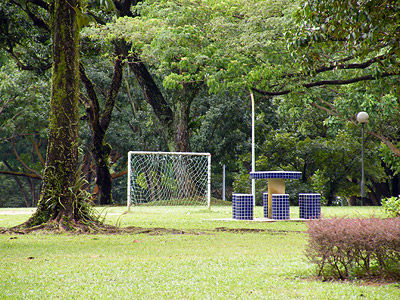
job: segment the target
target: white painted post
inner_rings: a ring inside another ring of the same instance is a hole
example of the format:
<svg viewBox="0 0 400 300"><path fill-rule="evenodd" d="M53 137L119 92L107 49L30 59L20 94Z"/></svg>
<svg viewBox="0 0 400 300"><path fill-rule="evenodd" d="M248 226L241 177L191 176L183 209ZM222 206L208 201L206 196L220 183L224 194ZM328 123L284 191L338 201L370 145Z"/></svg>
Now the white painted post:
<svg viewBox="0 0 400 300"><path fill-rule="evenodd" d="M252 92L250 92L251 99L252 113L252 172L255 172L255 110L254 97ZM254 207L255 205L255 190L256 192L255 185L255 179L252 179L252 188L253 202Z"/></svg>
<svg viewBox="0 0 400 300"><path fill-rule="evenodd" d="M211 154L208 154L208 196L207 194L208 200L208 209L212 208L211 207Z"/></svg>
<svg viewBox="0 0 400 300"><path fill-rule="evenodd" d="M225 195L225 163L223 166L223 181L222 186L223 184L222 189L223 187L222 196L222 200L224 201L226 200Z"/></svg>
<svg viewBox="0 0 400 300"><path fill-rule="evenodd" d="M128 170L127 187L127 211L130 212L131 202L131 168L131 156L128 152Z"/></svg>

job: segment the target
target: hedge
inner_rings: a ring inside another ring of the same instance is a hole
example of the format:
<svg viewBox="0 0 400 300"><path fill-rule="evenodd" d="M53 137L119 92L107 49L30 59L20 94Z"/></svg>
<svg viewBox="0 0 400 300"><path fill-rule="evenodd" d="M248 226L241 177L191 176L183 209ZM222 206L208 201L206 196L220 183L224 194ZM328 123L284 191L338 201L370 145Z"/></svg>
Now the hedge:
<svg viewBox="0 0 400 300"><path fill-rule="evenodd" d="M400 218L393 218L383 219L372 217L374 218L358 218L354 219L346 218L333 218L314 220L308 222L308 227L307 232L309 240L305 253L310 262L316 265L317 269L317 275L321 276L325 279L329 278L336 279L355 279L375 277L396 279L400 279Z"/></svg>

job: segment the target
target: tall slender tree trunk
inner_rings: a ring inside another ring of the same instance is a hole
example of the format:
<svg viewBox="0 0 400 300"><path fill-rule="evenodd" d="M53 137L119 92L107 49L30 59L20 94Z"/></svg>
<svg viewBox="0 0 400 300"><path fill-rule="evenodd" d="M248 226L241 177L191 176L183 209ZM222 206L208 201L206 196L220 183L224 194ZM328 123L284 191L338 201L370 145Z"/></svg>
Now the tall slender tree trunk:
<svg viewBox="0 0 400 300"><path fill-rule="evenodd" d="M110 124L113 110L122 81L123 71L123 60L118 56L117 56L114 63L114 71L112 81L106 97L103 112L100 112L100 106L95 89L94 85L87 75L83 65L80 66L80 77L85 86L88 96L85 102L87 113L92 134L92 139L91 152L92 152L96 168L96 182L98 189L97 193L100 205L105 205L112 204L112 178L110 173L109 158L112 149L110 145L106 143L106 133Z"/></svg>
<svg viewBox="0 0 400 300"><path fill-rule="evenodd" d="M198 94L200 88L198 84L188 83L190 84L184 84L183 89L180 90L170 91L171 97L175 100L171 101L174 104L172 117L173 121L171 125L171 130L170 130L173 134L167 137L170 151L187 152L191 152L191 147L189 141L190 136L189 121L189 117L192 104L194 100Z"/></svg>

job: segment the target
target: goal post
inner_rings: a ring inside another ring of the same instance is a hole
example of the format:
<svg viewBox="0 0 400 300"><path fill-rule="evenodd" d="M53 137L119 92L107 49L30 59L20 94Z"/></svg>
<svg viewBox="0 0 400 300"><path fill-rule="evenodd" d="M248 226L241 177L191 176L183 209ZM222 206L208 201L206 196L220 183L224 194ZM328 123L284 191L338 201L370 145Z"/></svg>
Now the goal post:
<svg viewBox="0 0 400 300"><path fill-rule="evenodd" d="M211 205L211 153L182 152L158 152L136 151L128 151L128 158L127 202L128 212L131 206L143 204L152 205L207 205L209 209Z"/></svg>

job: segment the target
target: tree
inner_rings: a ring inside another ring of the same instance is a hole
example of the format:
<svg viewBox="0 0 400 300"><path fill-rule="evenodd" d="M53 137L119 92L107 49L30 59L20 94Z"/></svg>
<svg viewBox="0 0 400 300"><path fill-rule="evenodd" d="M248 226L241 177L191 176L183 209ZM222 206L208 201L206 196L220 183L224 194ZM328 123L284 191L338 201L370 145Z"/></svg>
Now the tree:
<svg viewBox="0 0 400 300"><path fill-rule="evenodd" d="M20 71L12 60L5 60L0 69L0 93L2 96L0 100L0 150L1 154L0 171L3 180L6 176L11 177L15 181L14 194L18 188L20 190L19 197L24 199L26 206L35 206L38 200L41 185L42 173L44 166L44 157L46 149L48 117L47 113L49 93L48 78L46 74L40 74L30 71ZM10 194L3 193L1 197L5 201Z"/></svg>
<svg viewBox="0 0 400 300"><path fill-rule="evenodd" d="M152 106L160 121L165 126L165 132L169 142L169 149L173 151L188 151L188 124L190 108L200 89L207 84L211 91L223 91L222 87L216 87L217 81L221 68L229 68L233 73L236 67L240 68L246 65L246 60L251 60L251 57L243 58L240 63L234 61L239 55L234 54L234 49L230 50L229 43L235 38L240 26L245 26L248 31L257 27L258 34L265 28L261 25L263 21L261 16L251 22L251 26L245 25L250 18L241 19L240 1L231 1L233 8L225 12L223 5L216 1L195 2L191 1L184 1L177 3L166 1L148 1L135 8L139 16L119 18L114 22L99 28L88 30L86 34L95 39L106 39L112 41L123 39L129 43L133 56L130 64L142 87L147 100ZM165 91L164 96L155 84L151 84L151 75L146 71L140 74L141 68L145 67L143 62L153 70L162 78ZM272 19L277 13L277 5L274 5L274 10L266 15ZM240 79L240 76L236 73L237 79L240 83L241 88L247 88ZM227 36L223 36L222 29L231 29ZM245 6L250 13L253 3ZM226 28L222 28L221 20L228 24ZM234 57L231 65L230 54ZM256 5L257 9L261 9L262 5ZM226 37L229 42L223 43Z"/></svg>
<svg viewBox="0 0 400 300"><path fill-rule="evenodd" d="M399 98L400 92L399 88L400 50L400 34L398 25L400 18L400 2L393 0L380 0L348 1L303 1L302 6L297 13L297 25L288 40L294 50L293 54L300 66L303 72L295 74L288 74L284 76L297 78L303 88L349 85L361 82L371 88L370 82L380 87L385 86L386 90L378 99L376 95L358 103L358 110L372 108L370 103L374 102L374 108L380 107L381 113L386 114L390 109L390 114L394 113L394 118L398 118L398 109L393 110L391 104L386 108L384 104L388 99ZM390 122L383 126L376 126L367 132L383 142L396 156L400 156L400 152L397 146L398 137L391 132L385 132L380 129L389 126ZM323 101L316 101L316 106L334 114L335 107ZM275 95L279 92L263 90L261 93ZM279 91L280 95L290 92L290 87ZM352 111L353 115L349 120L354 122L357 111ZM373 108L367 112L374 114ZM387 111L382 113L382 108Z"/></svg>
<svg viewBox="0 0 400 300"><path fill-rule="evenodd" d="M87 115L92 134L92 140L91 148L96 166L96 183L99 189L99 202L101 205L112 204L112 179L109 167L109 157L112 149L110 145L106 143L105 139L106 133L111 121L112 113L121 84L123 74L123 65L122 58L117 56L115 60L113 77L107 94L103 111L101 112L98 98L93 83L89 78L86 73L84 66L80 64L80 76L86 88L88 97L81 96L85 104Z"/></svg>
<svg viewBox="0 0 400 300"><path fill-rule="evenodd" d="M41 225L45 223L52 226L54 225L63 230L69 230L71 226L83 226L83 223L92 220L90 212L85 204L85 200L79 184L78 151L79 117L78 113L79 93L79 29L77 21L77 15L74 9L79 7L79 0L55 0L50 7L53 61L49 123L49 136L42 194L37 210L34 214L24 225L29 226Z"/></svg>
<svg viewBox="0 0 400 300"><path fill-rule="evenodd" d="M45 1L12 1L0 4L0 16L2 20L2 30L0 36L0 47L23 70L28 70L40 73L51 67L50 58L50 29L48 17L50 7ZM107 92L104 108L101 106L92 81L87 77L85 67L81 62L80 75L87 91L86 97L82 94L81 98L87 107L87 119L92 130L92 146L90 150L93 154L96 167L99 202L103 204L112 204L111 189L111 175L109 171L109 155L111 150L110 145L106 143L106 132L111 120L112 112L121 83L122 77L122 69L121 56L114 63L115 69L113 79ZM87 3L80 8L75 8L80 28L96 18L100 22L107 17L106 13L99 13L98 8ZM93 52L93 46L88 49L83 49L85 54ZM101 2L107 6L113 6L111 0ZM96 11L96 15L87 11L88 7ZM123 1L115 1L121 3Z"/></svg>
<svg viewBox="0 0 400 300"><path fill-rule="evenodd" d="M146 100L152 107L160 122L163 126L163 130L167 140L168 147L170 151L181 151L185 152L190 151L188 123L191 104L197 95L200 86L196 82L182 84L179 89L170 89L165 96L157 85L155 80L145 64L143 63L142 50L130 37L122 37L118 35L109 35L108 40L114 43L124 41L125 45L125 56L141 87ZM126 13L121 15L121 20L134 20L139 17ZM175 51L169 43L158 53L162 53L168 47L170 51ZM149 10L156 12L158 8L155 6ZM102 29L99 32L102 36L106 30Z"/></svg>

